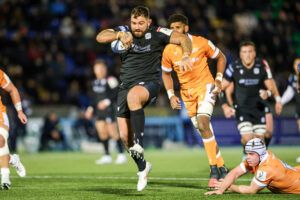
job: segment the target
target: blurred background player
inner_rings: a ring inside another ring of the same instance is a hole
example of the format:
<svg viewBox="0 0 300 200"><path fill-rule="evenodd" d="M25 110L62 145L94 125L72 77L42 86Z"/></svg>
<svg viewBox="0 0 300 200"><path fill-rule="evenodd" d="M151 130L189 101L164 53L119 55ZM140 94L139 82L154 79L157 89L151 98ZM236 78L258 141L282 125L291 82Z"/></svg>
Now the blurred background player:
<svg viewBox="0 0 300 200"><path fill-rule="evenodd" d="M254 194L267 187L271 192L276 193L300 194L300 166L292 167L279 159L271 151L267 151L264 142L259 138L255 138L248 141L245 146L246 160L241 163L228 173L228 174L223 181L218 183L217 186L218 190L205 193L206 195L219 194L223 194L227 190L243 194ZM255 175L254 176L249 186L245 185L234 185L234 182L241 176L249 172Z"/></svg>
<svg viewBox="0 0 300 200"><path fill-rule="evenodd" d="M221 106L225 110L224 113L234 113L238 124L236 124L241 135L241 142L244 146L248 141L254 137L259 137L263 139L266 132L265 101L260 96L260 91L263 87L268 89L274 97L276 101L275 108L276 114L278 115L282 112L281 98L273 79L272 74L267 62L264 60L256 57L255 43L249 41L241 42L240 48L239 59L235 61L226 69L222 85L224 91L232 82L234 85L234 110L226 102Z"/></svg>
<svg viewBox="0 0 300 200"><path fill-rule="evenodd" d="M296 114L298 130L299 134L300 132L300 93L299 95L300 85L299 75L300 67L300 58L296 58L294 61L293 68L295 73L290 74L288 81L288 85L282 96L282 104L285 105L295 97L296 103ZM296 160L296 162L300 163L300 155Z"/></svg>
<svg viewBox="0 0 300 200"><path fill-rule="evenodd" d="M94 112L95 118L95 125L99 138L103 144L104 150L104 154L100 159L96 160L96 164L107 164L112 163L112 158L110 154L109 147L109 139L111 138L116 141L117 148L119 153L115 161L116 164L122 164L127 162L127 159L124 153L123 145L118 132L116 121L115 112L115 108L117 93L118 81L115 77L111 76L107 76L107 66L103 60L96 60L94 64L93 69L96 79L92 83L93 98L91 98L93 102L92 106L89 106L85 114L88 119L91 119Z"/></svg>
<svg viewBox="0 0 300 200"><path fill-rule="evenodd" d="M42 129L42 133L40 138L40 142L39 151L46 151L51 150L55 151L62 150L67 151L65 150L70 150L65 133L64 133L60 118L55 111L50 111L44 118L44 123Z"/></svg>
<svg viewBox="0 0 300 200"><path fill-rule="evenodd" d="M173 79L171 73L173 69L177 74L180 84L180 88L181 96L188 112L188 114L195 128L200 132L209 162L210 168L210 179L208 184L208 188L212 188L215 180L224 178L228 171L225 167L223 158L217 144L210 121L216 97L221 90L221 83L226 63L226 59L222 52L210 41L205 38L188 34L189 29L188 18L181 14L174 14L169 17L168 22L170 29L175 30L181 33L187 34L191 40L193 45L193 50L191 55L192 63L193 63L192 68L185 71L180 68L180 61L183 53L181 47L177 45L169 44L165 49L163 53L162 64L162 78L170 100L171 107L174 109L181 109L181 105L180 100L174 93ZM212 76L207 61L208 58L215 59L217 60L217 74L215 80Z"/></svg>
<svg viewBox="0 0 300 200"><path fill-rule="evenodd" d="M273 115L272 115L269 103L267 100L271 95L271 91L263 89L260 89L259 92L260 96L264 101L261 102L264 104L264 108L266 123L266 130L264 134L264 139L267 149L271 141L273 134L273 124L274 126L273 119ZM222 107L224 114L226 118L234 117L235 115L234 102L233 96L234 90L234 85L235 84L231 83L230 84L225 90L226 103L224 102L223 101ZM273 85L276 89L278 91L276 84L273 78L271 80Z"/></svg>
<svg viewBox="0 0 300 200"><path fill-rule="evenodd" d="M120 40L127 50L124 53L120 54L122 62L120 73L120 78L121 82L119 86L117 108L117 117L118 125L121 137L129 151L130 154L138 167L138 178L137 190L141 191L147 186L147 177L151 169L151 164L144 159L144 150L143 139L145 124L145 119L144 108L150 103L156 100L160 88L161 66L161 58L164 47L169 43L178 44L183 50L183 55L181 59L181 64L183 68L187 68L191 66L191 61L189 57L192 50L192 45L190 39L185 35L167 28L151 26L150 12L148 8L143 6L137 6L131 10L130 27L126 26L119 26L114 29L106 29L101 31L97 36L98 43L110 43L116 40Z"/></svg>
<svg viewBox="0 0 300 200"><path fill-rule="evenodd" d="M0 117L0 155L1 177L1 188L5 190L10 189L11 183L9 175L10 175L9 164L11 164L16 170L19 176L24 177L26 174L25 168L21 162L19 156L15 154L14 155L10 155L7 141L9 136L8 134L9 126L9 120L6 113L6 107L2 104L1 97L0 100L0 112L1 110ZM22 109L22 105L19 93L17 89L11 81L9 77L0 69L0 87L5 91L9 93L16 110L17 110L19 120L24 124L28 123L27 122L27 118Z"/></svg>

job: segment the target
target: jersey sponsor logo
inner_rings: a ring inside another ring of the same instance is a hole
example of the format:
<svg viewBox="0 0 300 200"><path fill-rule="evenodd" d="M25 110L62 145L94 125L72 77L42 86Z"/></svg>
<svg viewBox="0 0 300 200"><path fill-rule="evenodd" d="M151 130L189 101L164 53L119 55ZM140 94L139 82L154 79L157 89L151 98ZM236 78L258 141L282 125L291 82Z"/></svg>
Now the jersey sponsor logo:
<svg viewBox="0 0 300 200"><path fill-rule="evenodd" d="M151 39L152 36L151 33L147 33L146 32L145 37L146 40Z"/></svg>
<svg viewBox="0 0 300 200"><path fill-rule="evenodd" d="M142 53L146 52L150 52L151 50L151 45L150 44L146 46L144 46L134 45L132 48L133 51L136 52Z"/></svg>
<svg viewBox="0 0 300 200"><path fill-rule="evenodd" d="M260 72L259 68L254 68L253 72L255 73L253 74L259 74Z"/></svg>
<svg viewBox="0 0 300 200"><path fill-rule="evenodd" d="M191 62L194 63L198 61L200 59L197 57L195 58L191 58ZM177 66L180 66L181 65L181 61L177 61L173 63Z"/></svg>
<svg viewBox="0 0 300 200"><path fill-rule="evenodd" d="M167 28L161 27L160 26L157 30L157 32L160 32L166 35L170 36L173 31L173 30Z"/></svg>
<svg viewBox="0 0 300 200"><path fill-rule="evenodd" d="M209 40L208 39L208 44L214 51L216 48L216 46Z"/></svg>
<svg viewBox="0 0 300 200"><path fill-rule="evenodd" d="M267 177L267 172L259 170L258 169L256 176L256 178L260 181L265 181Z"/></svg>
<svg viewBox="0 0 300 200"><path fill-rule="evenodd" d="M259 83L259 79L240 79L239 82L239 84L242 84L247 86L256 85Z"/></svg>

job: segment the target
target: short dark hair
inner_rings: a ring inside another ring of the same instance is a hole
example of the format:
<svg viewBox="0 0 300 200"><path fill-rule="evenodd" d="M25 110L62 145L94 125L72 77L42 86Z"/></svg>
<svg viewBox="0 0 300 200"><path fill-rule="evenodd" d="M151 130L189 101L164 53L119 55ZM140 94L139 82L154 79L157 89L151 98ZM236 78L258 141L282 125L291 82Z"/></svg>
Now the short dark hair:
<svg viewBox="0 0 300 200"><path fill-rule="evenodd" d="M186 25L188 25L188 18L186 16L182 14L177 13L175 14L171 14L173 15L169 16L168 21L168 26L169 28L171 24L175 22L181 22Z"/></svg>
<svg viewBox="0 0 300 200"><path fill-rule="evenodd" d="M253 46L255 50L256 48L256 46L254 42L250 41L246 40L248 41L242 41L239 46L239 50L240 49L244 46Z"/></svg>
<svg viewBox="0 0 300 200"><path fill-rule="evenodd" d="M136 18L140 16L142 16L148 18L150 17L150 11L148 7L144 6L137 6L133 8L131 12L131 17L132 15L135 19Z"/></svg>
<svg viewBox="0 0 300 200"><path fill-rule="evenodd" d="M94 66L98 64L102 64L106 66L106 62L102 59L96 59L94 62Z"/></svg>

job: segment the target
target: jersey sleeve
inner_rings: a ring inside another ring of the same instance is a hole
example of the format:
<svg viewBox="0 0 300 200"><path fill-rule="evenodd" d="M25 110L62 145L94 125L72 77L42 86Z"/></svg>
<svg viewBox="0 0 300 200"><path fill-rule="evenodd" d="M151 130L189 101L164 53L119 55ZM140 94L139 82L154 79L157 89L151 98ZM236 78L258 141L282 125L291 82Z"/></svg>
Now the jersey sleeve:
<svg viewBox="0 0 300 200"><path fill-rule="evenodd" d="M157 37L158 37L161 42L161 43L166 44L168 44L170 42L170 38L173 31L173 30L163 27L158 27L156 30Z"/></svg>
<svg viewBox="0 0 300 200"><path fill-rule="evenodd" d="M11 81L10 80L8 76L7 77L6 73L4 73L1 69L0 72L0 85L2 89L3 87L3 89L7 87Z"/></svg>
<svg viewBox="0 0 300 200"><path fill-rule="evenodd" d="M216 58L220 51L210 40L204 39L206 40L205 42L205 46L206 54L208 57L212 59Z"/></svg>
<svg viewBox="0 0 300 200"><path fill-rule="evenodd" d="M224 78L228 81L232 82L233 81L233 77L234 69L232 65L233 64L229 64L225 71L224 76Z"/></svg>
<svg viewBox="0 0 300 200"><path fill-rule="evenodd" d="M259 186L262 187L266 187L272 180L272 175L273 177L272 173L273 174L271 169L265 167L265 168L258 169L255 174L255 175L252 180L253 181Z"/></svg>
<svg viewBox="0 0 300 200"><path fill-rule="evenodd" d="M122 32L130 31L129 27L126 25L119 25L121 26L114 27L113 30L116 31L124 31Z"/></svg>
<svg viewBox="0 0 300 200"><path fill-rule="evenodd" d="M171 55L169 55L170 53L168 45L164 50L162 56L161 66L163 71L167 72L171 72L172 70L172 62L169 56Z"/></svg>
<svg viewBox="0 0 300 200"><path fill-rule="evenodd" d="M262 61L262 63L264 68L266 72L266 79L272 79L273 78L271 70L268 63L264 58Z"/></svg>

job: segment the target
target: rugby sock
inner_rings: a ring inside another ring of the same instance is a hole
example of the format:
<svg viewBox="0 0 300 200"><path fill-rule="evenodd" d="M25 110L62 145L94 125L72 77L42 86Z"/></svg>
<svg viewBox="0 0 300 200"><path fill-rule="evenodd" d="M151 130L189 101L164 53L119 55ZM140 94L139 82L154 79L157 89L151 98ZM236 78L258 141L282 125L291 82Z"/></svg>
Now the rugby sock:
<svg viewBox="0 0 300 200"><path fill-rule="evenodd" d="M214 136L211 137L206 139L202 138L206 153L208 157L209 163L211 165L217 165L217 144Z"/></svg>
<svg viewBox="0 0 300 200"><path fill-rule="evenodd" d="M143 156L138 158L134 156L131 156L134 160L138 167L139 172L140 171L143 171L144 170L146 166L146 162Z"/></svg>
<svg viewBox="0 0 300 200"><path fill-rule="evenodd" d="M270 143L272 138L264 138L265 143L266 147L267 149Z"/></svg>
<svg viewBox="0 0 300 200"><path fill-rule="evenodd" d="M118 153L123 153L124 151L123 144L121 139L118 139L116 142L118 151L120 152Z"/></svg>
<svg viewBox="0 0 300 200"><path fill-rule="evenodd" d="M224 166L224 161L221 155L221 153L219 149L218 149L216 157L217 157L217 167L221 167Z"/></svg>
<svg viewBox="0 0 300 200"><path fill-rule="evenodd" d="M1 168L1 183L10 183L10 182L9 178L10 172L9 168Z"/></svg>
<svg viewBox="0 0 300 200"><path fill-rule="evenodd" d="M143 147L143 137L144 131L145 117L143 108L141 108L139 109L134 111L130 111L131 124L134 135L134 143L136 143Z"/></svg>
<svg viewBox="0 0 300 200"><path fill-rule="evenodd" d="M105 155L109 155L109 139L106 139L102 141L104 147Z"/></svg>

